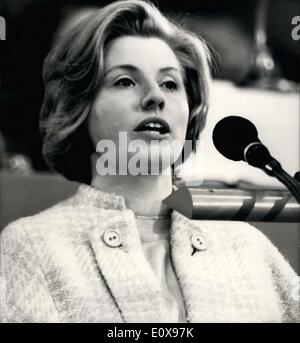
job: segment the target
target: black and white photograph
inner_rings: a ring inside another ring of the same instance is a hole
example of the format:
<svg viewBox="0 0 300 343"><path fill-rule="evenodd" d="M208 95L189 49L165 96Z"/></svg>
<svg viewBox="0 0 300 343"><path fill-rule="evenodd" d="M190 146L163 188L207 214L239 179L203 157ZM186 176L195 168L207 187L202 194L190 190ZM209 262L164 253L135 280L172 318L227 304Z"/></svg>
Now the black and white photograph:
<svg viewBox="0 0 300 343"><path fill-rule="evenodd" d="M143 340L147 335L156 338L178 337L200 341L192 326L200 323L299 323L300 219L300 0L197 1L135 0L0 0L0 323L97 323L116 324L103 335L106 339ZM127 330L120 323L141 324L183 325L183 331Z"/></svg>

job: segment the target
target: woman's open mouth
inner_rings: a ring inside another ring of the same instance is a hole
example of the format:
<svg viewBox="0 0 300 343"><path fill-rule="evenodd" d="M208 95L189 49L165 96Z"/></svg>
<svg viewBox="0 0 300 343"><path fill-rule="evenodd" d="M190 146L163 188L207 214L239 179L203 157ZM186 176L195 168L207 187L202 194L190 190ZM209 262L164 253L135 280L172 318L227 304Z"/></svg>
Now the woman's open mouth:
<svg viewBox="0 0 300 343"><path fill-rule="evenodd" d="M169 135L170 131L170 127L168 123L163 119L155 117L151 117L143 120L134 130L135 132L139 132L147 135L147 136L160 139L165 138Z"/></svg>

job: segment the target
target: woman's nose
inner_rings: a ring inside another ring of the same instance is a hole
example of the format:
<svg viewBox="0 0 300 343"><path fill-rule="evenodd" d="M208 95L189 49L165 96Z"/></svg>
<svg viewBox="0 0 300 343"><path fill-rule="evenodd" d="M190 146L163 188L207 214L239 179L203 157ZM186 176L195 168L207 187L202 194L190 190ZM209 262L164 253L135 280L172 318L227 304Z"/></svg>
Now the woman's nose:
<svg viewBox="0 0 300 343"><path fill-rule="evenodd" d="M152 110L163 110L165 106L165 98L161 91L159 87L152 87L144 96L141 102L142 108L147 111Z"/></svg>

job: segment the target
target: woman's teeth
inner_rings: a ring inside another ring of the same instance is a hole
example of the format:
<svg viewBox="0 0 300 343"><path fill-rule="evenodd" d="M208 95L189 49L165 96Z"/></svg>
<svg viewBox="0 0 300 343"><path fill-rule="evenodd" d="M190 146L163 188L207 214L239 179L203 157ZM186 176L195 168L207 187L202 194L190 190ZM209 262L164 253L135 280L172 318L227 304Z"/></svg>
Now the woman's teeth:
<svg viewBox="0 0 300 343"><path fill-rule="evenodd" d="M150 123L145 125L144 125L142 129L142 131L145 131L158 132L162 134L167 132L167 131L161 124L157 123Z"/></svg>
<svg viewBox="0 0 300 343"><path fill-rule="evenodd" d="M153 120L149 118L149 119L142 121L135 130L135 131L140 132L153 133L157 135L158 134L163 135L169 133L170 133L170 129L169 124L165 121L161 119L154 118Z"/></svg>
<svg viewBox="0 0 300 343"><path fill-rule="evenodd" d="M150 123L146 126L150 126L152 128L162 128L162 125L158 123Z"/></svg>

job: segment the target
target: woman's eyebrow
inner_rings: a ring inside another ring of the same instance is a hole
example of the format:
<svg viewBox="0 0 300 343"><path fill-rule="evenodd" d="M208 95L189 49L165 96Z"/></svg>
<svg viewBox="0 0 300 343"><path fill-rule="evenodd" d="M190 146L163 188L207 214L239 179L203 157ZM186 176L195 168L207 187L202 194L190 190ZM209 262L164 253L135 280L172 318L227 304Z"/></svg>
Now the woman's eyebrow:
<svg viewBox="0 0 300 343"><path fill-rule="evenodd" d="M160 68L159 71L163 73L165 72L174 71L180 73L180 70L178 68L171 66L169 67Z"/></svg>
<svg viewBox="0 0 300 343"><path fill-rule="evenodd" d="M105 71L104 75L106 75L113 71L113 70L118 69L124 69L130 71L137 72L138 70L138 68L132 65L128 64L123 64L125 65L116 65L110 68L106 71Z"/></svg>
<svg viewBox="0 0 300 343"><path fill-rule="evenodd" d="M104 76L105 76L111 72L116 69L123 69L134 72L141 72L139 68L133 65L129 64L124 64L122 65L116 65L110 68L106 71L105 70ZM167 66L169 67L164 67L159 69L159 72L162 73L173 71L180 73L181 73L179 69L175 67L171 66Z"/></svg>

